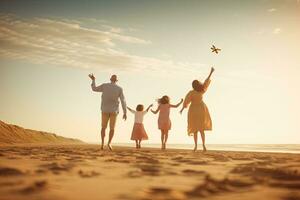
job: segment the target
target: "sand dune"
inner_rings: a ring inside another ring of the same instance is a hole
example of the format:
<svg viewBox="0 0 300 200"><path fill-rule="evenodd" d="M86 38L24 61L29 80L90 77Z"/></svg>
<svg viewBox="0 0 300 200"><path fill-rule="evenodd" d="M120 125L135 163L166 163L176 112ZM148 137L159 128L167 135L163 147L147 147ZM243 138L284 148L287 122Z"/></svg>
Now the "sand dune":
<svg viewBox="0 0 300 200"><path fill-rule="evenodd" d="M209 151L205 153L199 152L194 153L190 150L175 150L169 149L165 151L148 148L138 150L126 147L115 147L113 153L107 150L101 151L99 145L46 145L0 146L0 199L13 200L23 199L27 200L38 199L67 199L78 200L87 198L92 200L104 199L137 200L196 200L200 199L223 200L251 200L256 198L280 200L300 200L300 159L299 154L271 153Z"/></svg>
<svg viewBox="0 0 300 200"><path fill-rule="evenodd" d="M46 132L27 129L14 125L8 124L2 121L0 121L0 144L12 144L33 143L82 143L82 141L75 139L62 137L55 134Z"/></svg>

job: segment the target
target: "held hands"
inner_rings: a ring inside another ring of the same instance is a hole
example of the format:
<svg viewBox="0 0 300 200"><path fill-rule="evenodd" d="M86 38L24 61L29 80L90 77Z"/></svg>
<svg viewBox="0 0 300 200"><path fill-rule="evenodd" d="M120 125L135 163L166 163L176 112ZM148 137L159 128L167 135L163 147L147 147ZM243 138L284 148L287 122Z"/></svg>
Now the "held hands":
<svg viewBox="0 0 300 200"><path fill-rule="evenodd" d="M183 103L183 99L181 98L180 102L178 104L171 106L177 108L178 107Z"/></svg>
<svg viewBox="0 0 300 200"><path fill-rule="evenodd" d="M184 106L183 106L179 113L182 114L183 110L184 110ZM179 105L184 101L182 97L181 100L179 104Z"/></svg>
<svg viewBox="0 0 300 200"><path fill-rule="evenodd" d="M184 106L180 111L179 113L182 114L182 113L184 109Z"/></svg>
<svg viewBox="0 0 300 200"><path fill-rule="evenodd" d="M151 106L150 104L146 110L148 113L149 109L154 105L152 103Z"/></svg>
<svg viewBox="0 0 300 200"><path fill-rule="evenodd" d="M160 109L155 110L151 109L150 111L154 114L157 114L159 110Z"/></svg>
<svg viewBox="0 0 300 200"><path fill-rule="evenodd" d="M93 74L94 73L92 73L88 75L91 80L95 80L95 78Z"/></svg>

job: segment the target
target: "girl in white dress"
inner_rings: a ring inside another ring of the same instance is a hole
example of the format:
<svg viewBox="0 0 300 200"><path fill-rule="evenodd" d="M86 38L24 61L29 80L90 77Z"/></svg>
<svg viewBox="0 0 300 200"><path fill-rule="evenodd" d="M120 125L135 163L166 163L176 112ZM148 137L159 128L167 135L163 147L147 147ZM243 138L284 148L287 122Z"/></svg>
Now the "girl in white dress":
<svg viewBox="0 0 300 200"><path fill-rule="evenodd" d="M129 111L135 115L134 122L135 122L133 128L131 136L131 140L135 140L137 149L141 148L141 141L143 140L147 140L148 138L148 136L144 128L143 122L143 118L144 116L149 110L153 105L154 104L149 105L147 109L144 112L144 106L140 104L136 106L136 111L128 107L127 108Z"/></svg>

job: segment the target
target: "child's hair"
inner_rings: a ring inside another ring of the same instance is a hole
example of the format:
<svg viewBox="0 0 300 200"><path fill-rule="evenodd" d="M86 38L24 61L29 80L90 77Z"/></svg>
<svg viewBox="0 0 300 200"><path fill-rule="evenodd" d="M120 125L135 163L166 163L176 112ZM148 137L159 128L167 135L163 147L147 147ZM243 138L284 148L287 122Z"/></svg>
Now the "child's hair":
<svg viewBox="0 0 300 200"><path fill-rule="evenodd" d="M144 106L142 104L138 104L136 108L136 111L143 111L144 110Z"/></svg>
<svg viewBox="0 0 300 200"><path fill-rule="evenodd" d="M194 80L192 83L192 86L195 91L199 92L203 92L204 88L202 83L199 81L198 80Z"/></svg>
<svg viewBox="0 0 300 200"><path fill-rule="evenodd" d="M163 96L157 100L159 104L169 104L170 102L170 98L166 95Z"/></svg>

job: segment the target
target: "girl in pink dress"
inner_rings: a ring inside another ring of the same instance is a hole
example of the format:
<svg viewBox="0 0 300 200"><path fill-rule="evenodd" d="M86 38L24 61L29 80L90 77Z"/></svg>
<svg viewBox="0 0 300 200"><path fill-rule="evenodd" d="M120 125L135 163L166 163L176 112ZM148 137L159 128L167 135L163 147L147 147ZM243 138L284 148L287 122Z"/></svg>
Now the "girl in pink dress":
<svg viewBox="0 0 300 200"><path fill-rule="evenodd" d="M166 144L168 137L168 133L171 128L171 121L169 116L170 114L170 108L177 108L183 102L183 98L178 104L174 105L170 104L170 98L166 95L159 99L158 100L158 107L155 111L151 109L151 112L155 114L157 114L159 111L158 123L158 127L161 131L161 141L162 145L161 147L162 149L166 149Z"/></svg>
<svg viewBox="0 0 300 200"><path fill-rule="evenodd" d="M144 112L144 106L140 104L136 106L136 111L128 107L126 108L135 115L135 122L133 128L133 130L131 136L131 140L135 140L137 149L141 148L141 141L143 140L147 140L148 138L148 136L144 128L143 122L143 118L144 116L149 110L153 105L152 103Z"/></svg>

